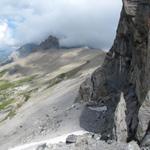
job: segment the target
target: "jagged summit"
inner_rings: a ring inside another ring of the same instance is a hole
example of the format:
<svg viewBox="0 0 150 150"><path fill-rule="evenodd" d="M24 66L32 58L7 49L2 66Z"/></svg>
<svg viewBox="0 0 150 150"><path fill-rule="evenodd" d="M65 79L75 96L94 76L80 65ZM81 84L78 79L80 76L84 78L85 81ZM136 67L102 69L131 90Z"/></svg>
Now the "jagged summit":
<svg viewBox="0 0 150 150"><path fill-rule="evenodd" d="M28 43L24 45L23 45L18 49L15 51L18 53L19 57L25 57L34 52L39 51L51 49L59 49L59 39L51 35L48 37L48 38L39 44L32 43Z"/></svg>
<svg viewBox="0 0 150 150"><path fill-rule="evenodd" d="M58 49L59 47L59 39L55 37L50 35L45 41L41 42L38 48L44 50L54 48Z"/></svg>

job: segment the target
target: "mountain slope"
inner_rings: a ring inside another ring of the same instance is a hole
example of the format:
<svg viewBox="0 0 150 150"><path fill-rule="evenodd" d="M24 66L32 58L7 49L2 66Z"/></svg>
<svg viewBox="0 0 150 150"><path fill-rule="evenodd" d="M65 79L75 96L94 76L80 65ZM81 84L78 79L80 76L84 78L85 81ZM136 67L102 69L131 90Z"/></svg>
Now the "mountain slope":
<svg viewBox="0 0 150 150"><path fill-rule="evenodd" d="M22 46L18 49L17 50L18 54L19 52L19 57L25 57L32 53L33 51L34 53L34 51L37 47L39 45L37 45L33 43L28 43L30 44L26 44Z"/></svg>
<svg viewBox="0 0 150 150"><path fill-rule="evenodd" d="M26 143L34 142L46 139L51 138L72 132L82 130L80 123L80 118L82 111L85 106L78 104L74 104L75 100L77 96L80 85L85 79L88 76L102 63L105 56L105 53L99 50L94 50L79 48L80 49L60 50L62 51L54 50L42 52L36 52L32 54L25 58L20 58L16 60L12 63L4 66L1 69L1 73L3 70L3 73L0 80L3 81L2 87L0 83L1 95L7 95L7 99L3 98L3 101L1 101L2 106L6 106L0 109L0 121L1 119L0 128L0 142L1 146L0 149L5 150L12 147ZM84 122L87 121L83 118Z"/></svg>

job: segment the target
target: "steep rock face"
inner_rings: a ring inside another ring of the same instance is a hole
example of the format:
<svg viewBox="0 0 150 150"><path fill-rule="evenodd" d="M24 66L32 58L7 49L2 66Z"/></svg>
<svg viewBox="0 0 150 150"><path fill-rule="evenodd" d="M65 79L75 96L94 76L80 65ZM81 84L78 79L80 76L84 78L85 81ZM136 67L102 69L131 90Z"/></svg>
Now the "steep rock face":
<svg viewBox="0 0 150 150"><path fill-rule="evenodd" d="M39 44L39 49L43 49L44 50L54 48L59 48L59 40L57 38L53 36L49 36L45 41L41 42L40 46Z"/></svg>
<svg viewBox="0 0 150 150"><path fill-rule="evenodd" d="M42 50L55 49L59 49L59 39L55 37L50 35L48 38L39 44L30 43L23 45L13 53L11 57L15 59L19 57L21 57L22 58L27 56L34 52Z"/></svg>
<svg viewBox="0 0 150 150"><path fill-rule="evenodd" d="M107 106L108 110L106 113L104 122L105 130L101 131L102 136L105 140L106 133L110 138L117 139L121 135L116 131L121 131L120 127L117 126L115 121L116 109L121 98L121 93L123 93L126 104L125 118L127 127L127 141L133 140L138 138L139 141L142 141L143 136L148 134L149 132L148 124L150 120L150 114L148 111L150 108L150 98L149 94L150 90L150 33L150 0L123 0L123 6L119 23L115 40L113 46L107 54L104 63L102 67L97 69L90 78L81 85L80 89L79 100L84 101L93 101L98 103L102 103ZM145 110L148 116L144 118L138 118L138 115L144 115ZM120 106L124 107L123 105Z"/></svg>

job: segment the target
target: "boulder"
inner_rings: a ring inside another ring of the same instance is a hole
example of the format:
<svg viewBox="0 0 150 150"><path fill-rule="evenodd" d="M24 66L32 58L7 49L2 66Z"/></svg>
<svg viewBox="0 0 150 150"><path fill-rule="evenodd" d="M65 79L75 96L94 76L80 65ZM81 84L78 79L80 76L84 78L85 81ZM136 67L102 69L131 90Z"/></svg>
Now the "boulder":
<svg viewBox="0 0 150 150"><path fill-rule="evenodd" d="M77 136L72 134L73 135L69 135L66 139L66 144L69 144L76 143L77 139Z"/></svg>

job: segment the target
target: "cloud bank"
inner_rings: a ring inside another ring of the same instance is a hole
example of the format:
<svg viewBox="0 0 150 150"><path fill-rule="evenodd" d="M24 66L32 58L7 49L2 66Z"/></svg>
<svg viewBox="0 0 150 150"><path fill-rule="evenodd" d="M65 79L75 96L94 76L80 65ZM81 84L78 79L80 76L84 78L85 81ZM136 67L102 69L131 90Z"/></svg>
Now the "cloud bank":
<svg viewBox="0 0 150 150"><path fill-rule="evenodd" d="M87 46L96 47L104 49L108 49L111 45L113 41L115 34L117 26L121 8L121 0L116 0L112 1L108 0L50 0L1 0L0 3L0 46L5 45L15 46L30 42L34 42L38 43L44 39L51 34L60 38L61 45L66 46L86 45Z"/></svg>
<svg viewBox="0 0 150 150"><path fill-rule="evenodd" d="M12 39L12 34L11 30L8 25L6 21L4 20L2 21L0 21L0 48L7 47L7 45L12 45L12 47L15 43L13 37Z"/></svg>

